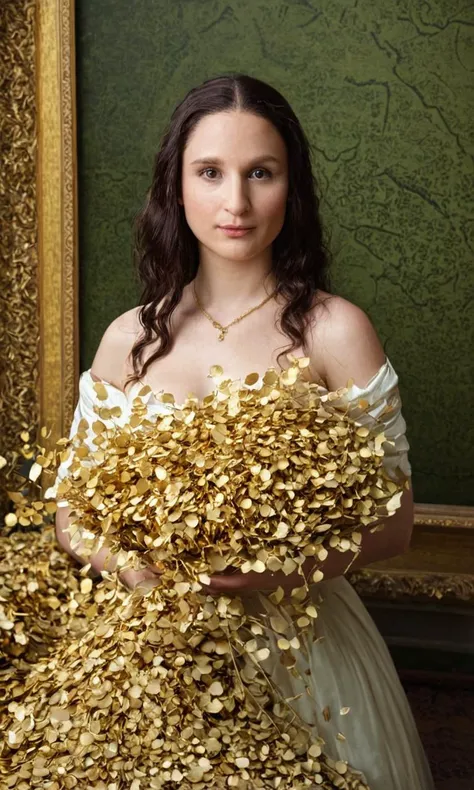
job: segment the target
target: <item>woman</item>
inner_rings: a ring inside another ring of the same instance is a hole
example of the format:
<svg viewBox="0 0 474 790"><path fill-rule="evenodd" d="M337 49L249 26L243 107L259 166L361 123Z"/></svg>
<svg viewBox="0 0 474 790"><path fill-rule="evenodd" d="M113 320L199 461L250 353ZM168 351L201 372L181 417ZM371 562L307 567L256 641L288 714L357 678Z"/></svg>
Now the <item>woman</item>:
<svg viewBox="0 0 474 790"><path fill-rule="evenodd" d="M372 419L382 422L393 445L386 453L389 473L410 475L396 376L366 315L347 300L328 294L326 258L308 144L297 118L284 98L270 86L242 74L211 79L190 92L176 109L157 156L151 190L137 224L138 271L143 284L142 305L115 319L105 332L90 370L81 376L81 395L70 434L74 433L82 416L92 416L91 395L94 381L104 382L111 403L130 404L133 390L146 382L154 393L169 391L180 405L192 391L200 400L209 394L208 370L219 363L230 377L243 379L251 370L263 374L270 366L281 367L286 352L310 357L309 376L331 392L353 381L348 397L370 402ZM294 707L324 738L328 754L362 772L371 790L430 790L432 781L407 702L387 650L365 608L343 575L348 559L334 550L324 562L324 581L319 585L322 602L310 663L315 682L312 698L298 699ZM381 531L366 534L354 568L397 555L408 548L413 521L413 497L409 488L402 497L402 506ZM209 592L246 595L250 606L260 591L295 586L295 579L274 574L235 573L212 576ZM81 562L80 545L70 545L67 502L62 501L55 526L60 544ZM298 695L297 680L276 660L269 672L286 697ZM129 587L159 584L159 575L152 570L123 572L122 579ZM105 548L91 559L94 570L113 569L114 561ZM62 464L57 481L67 473L67 464Z"/></svg>

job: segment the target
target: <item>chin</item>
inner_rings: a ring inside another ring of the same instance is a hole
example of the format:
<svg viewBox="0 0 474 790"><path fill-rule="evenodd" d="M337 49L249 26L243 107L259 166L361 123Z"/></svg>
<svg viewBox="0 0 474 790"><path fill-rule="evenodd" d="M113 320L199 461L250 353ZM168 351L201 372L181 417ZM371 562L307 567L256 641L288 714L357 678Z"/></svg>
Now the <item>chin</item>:
<svg viewBox="0 0 474 790"><path fill-rule="evenodd" d="M237 251L221 250L215 254L224 259L231 261L240 261L244 262L249 261L253 259L259 255L259 251L255 251L245 250Z"/></svg>

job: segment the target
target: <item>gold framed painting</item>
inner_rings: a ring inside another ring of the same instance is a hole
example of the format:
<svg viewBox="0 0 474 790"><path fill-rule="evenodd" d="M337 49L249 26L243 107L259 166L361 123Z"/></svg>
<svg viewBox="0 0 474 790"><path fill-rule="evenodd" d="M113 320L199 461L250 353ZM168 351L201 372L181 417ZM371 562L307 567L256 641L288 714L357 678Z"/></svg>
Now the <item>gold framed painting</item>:
<svg viewBox="0 0 474 790"><path fill-rule="evenodd" d="M70 424L76 399L79 373L79 323L77 179L74 10L72 0L37 0L35 11L37 126L37 198L39 297L39 352L38 359L39 405L38 422L51 426L57 435L64 435ZM418 503L416 507L416 522L411 549L404 555L382 563L378 563L352 577L360 593L367 597L375 596L383 598L445 597L468 601L474 600L474 508ZM30 1L25 8L36 5Z"/></svg>

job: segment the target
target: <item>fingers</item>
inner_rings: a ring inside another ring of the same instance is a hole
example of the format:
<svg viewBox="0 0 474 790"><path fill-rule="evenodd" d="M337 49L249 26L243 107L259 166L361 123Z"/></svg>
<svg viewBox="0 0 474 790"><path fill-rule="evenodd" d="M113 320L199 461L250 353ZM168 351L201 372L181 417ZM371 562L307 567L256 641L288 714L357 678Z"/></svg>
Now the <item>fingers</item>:
<svg viewBox="0 0 474 790"><path fill-rule="evenodd" d="M132 590L139 586L141 587L150 588L158 584L158 577L161 575L150 566L139 570L126 569L119 574L120 579L128 588Z"/></svg>
<svg viewBox="0 0 474 790"><path fill-rule="evenodd" d="M223 594L239 594L244 591L247 586L245 580L240 579L237 577L231 577L227 575L211 576L211 580L209 585L202 585L202 592L207 595L216 596Z"/></svg>
<svg viewBox="0 0 474 790"><path fill-rule="evenodd" d="M160 576L161 572L156 568L156 566L151 565L146 568L144 568L142 572L148 577L153 577Z"/></svg>
<svg viewBox="0 0 474 790"><path fill-rule="evenodd" d="M260 575L251 573L247 574L238 573L234 575L220 575L211 577L211 583L208 587L210 594L241 594L250 593L262 588L262 580ZM272 584L267 585L271 588Z"/></svg>

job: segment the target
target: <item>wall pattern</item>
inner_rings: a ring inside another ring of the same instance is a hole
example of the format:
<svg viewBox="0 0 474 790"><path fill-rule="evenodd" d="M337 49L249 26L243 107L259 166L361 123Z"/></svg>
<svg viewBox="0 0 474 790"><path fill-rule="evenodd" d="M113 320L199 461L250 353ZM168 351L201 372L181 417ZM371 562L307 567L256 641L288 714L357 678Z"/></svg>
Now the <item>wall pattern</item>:
<svg viewBox="0 0 474 790"><path fill-rule="evenodd" d="M22 431L35 425L38 419L37 389L38 373L39 331L37 268L36 135L35 40L34 36L35 0L29 0L19 3L14 0L6 0L0 4L0 213L2 224L0 241L0 453L9 458L8 464L0 472L0 513L7 505L6 487L11 488L19 448L24 445L21 435Z"/></svg>
<svg viewBox="0 0 474 790"><path fill-rule="evenodd" d="M473 59L474 3L447 0L419 3L414 0L321 0L317 5L309 0L183 0L167 1L83 0L77 6L78 110L80 201L81 339L81 369L89 367L103 330L115 316L136 304L138 289L131 270L131 223L149 184L154 154L169 114L190 87L211 76L230 71L244 71L274 84L289 99L314 145L314 166L321 186L323 215L331 236L335 289L368 311L399 374L412 447L415 493L418 502L474 505L474 359L474 313L473 110L474 102Z"/></svg>

